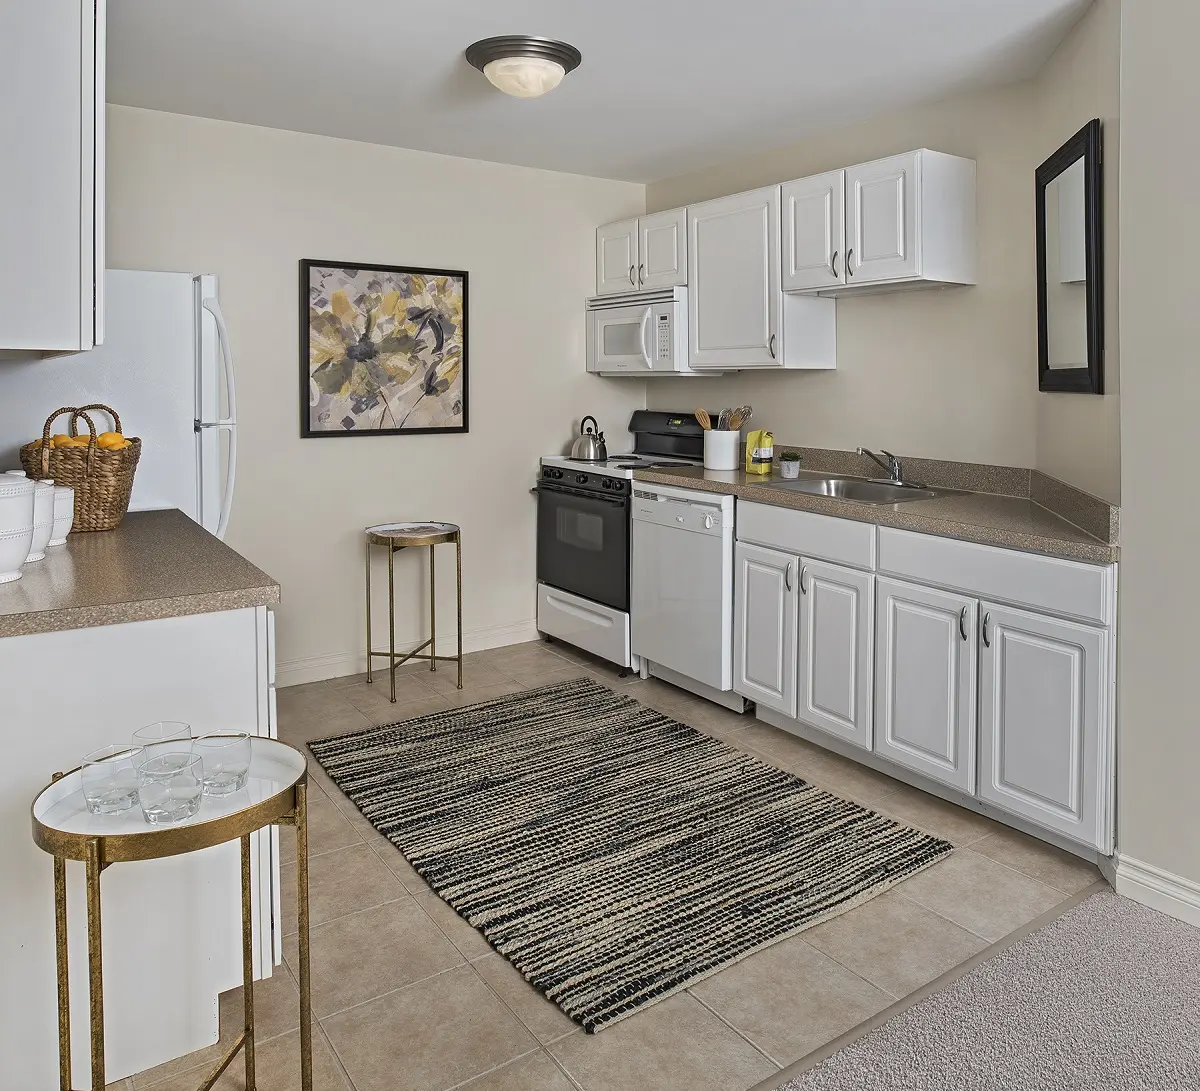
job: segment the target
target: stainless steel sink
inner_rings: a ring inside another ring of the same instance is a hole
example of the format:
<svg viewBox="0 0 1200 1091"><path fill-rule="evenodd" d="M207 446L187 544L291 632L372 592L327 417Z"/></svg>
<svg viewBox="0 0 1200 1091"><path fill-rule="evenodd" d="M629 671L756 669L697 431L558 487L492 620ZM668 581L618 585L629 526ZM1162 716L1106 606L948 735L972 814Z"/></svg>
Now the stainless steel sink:
<svg viewBox="0 0 1200 1091"><path fill-rule="evenodd" d="M771 478L756 483L772 488L840 499L880 506L933 498L941 494L939 490L922 487L902 485L865 479L836 477L806 477L794 480Z"/></svg>

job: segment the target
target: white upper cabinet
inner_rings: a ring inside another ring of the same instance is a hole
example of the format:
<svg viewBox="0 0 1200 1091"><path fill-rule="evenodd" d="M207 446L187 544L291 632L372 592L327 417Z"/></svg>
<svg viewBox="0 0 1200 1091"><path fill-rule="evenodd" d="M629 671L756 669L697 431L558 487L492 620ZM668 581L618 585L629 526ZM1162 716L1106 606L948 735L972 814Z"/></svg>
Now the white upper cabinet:
<svg viewBox="0 0 1200 1091"><path fill-rule="evenodd" d="M735 552L734 691L764 707L796 717L797 558L785 553L739 542Z"/></svg>
<svg viewBox="0 0 1200 1091"><path fill-rule="evenodd" d="M845 288L976 283L975 161L923 149L848 168L845 172L846 234Z"/></svg>
<svg viewBox="0 0 1200 1091"><path fill-rule="evenodd" d="M604 295L674 287L687 284L686 209L679 208L604 225L597 229L596 250L597 272L597 295Z"/></svg>
<svg viewBox="0 0 1200 1091"><path fill-rule="evenodd" d="M597 295L637 291L638 251L638 218L632 218L601 226L597 229L596 248L597 274Z"/></svg>
<svg viewBox="0 0 1200 1091"><path fill-rule="evenodd" d="M783 295L781 284L780 186L772 186L688 207L689 362L692 369L803 368L830 369L836 364L836 321L833 301Z"/></svg>
<svg viewBox="0 0 1200 1091"><path fill-rule="evenodd" d="M692 367L771 366L778 360L780 190L775 186L697 204L688 208L690 362Z"/></svg>
<svg viewBox="0 0 1200 1091"><path fill-rule="evenodd" d="M977 602L974 598L882 578L877 579L877 654L875 670L875 753L966 793L974 793L976 776L976 662Z"/></svg>
<svg viewBox="0 0 1200 1091"><path fill-rule="evenodd" d="M872 748L872 671L874 659L874 578L871 574L802 557L798 581L800 596L799 652L796 718L866 750Z"/></svg>
<svg viewBox="0 0 1200 1091"><path fill-rule="evenodd" d="M656 289L687 285L686 208L679 208L641 217L638 222L638 279L640 289Z"/></svg>
<svg viewBox="0 0 1200 1091"><path fill-rule="evenodd" d="M34 3L5 3L0 11L0 147L4 148L0 208L0 349L43 353L74 352L89 349L102 341L104 126L104 0L46 0Z"/></svg>
<svg viewBox="0 0 1200 1091"><path fill-rule="evenodd" d="M1109 634L1104 630L982 602L981 628L979 797L1011 813L1111 853L1111 784L1112 780L1111 732L1102 727L1110 721Z"/></svg>
<svg viewBox="0 0 1200 1091"><path fill-rule="evenodd" d="M824 174L786 183L782 187L782 286L785 291L824 289L845 284L845 171L837 170Z"/></svg>

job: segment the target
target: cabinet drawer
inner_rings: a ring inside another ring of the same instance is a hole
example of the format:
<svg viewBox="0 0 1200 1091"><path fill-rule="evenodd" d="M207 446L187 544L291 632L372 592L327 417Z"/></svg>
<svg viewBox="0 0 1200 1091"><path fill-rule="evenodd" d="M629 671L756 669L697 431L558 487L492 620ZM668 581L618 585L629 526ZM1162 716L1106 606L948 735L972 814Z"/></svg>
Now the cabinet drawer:
<svg viewBox="0 0 1200 1091"><path fill-rule="evenodd" d="M874 568L876 527L872 524L739 500L737 507L737 540L760 544L813 559L830 561L868 570Z"/></svg>
<svg viewBox="0 0 1200 1091"><path fill-rule="evenodd" d="M928 585L966 592L976 597L993 599L1025 606L1047 613L1103 624L1112 622L1111 568L887 528L879 528L878 571Z"/></svg>

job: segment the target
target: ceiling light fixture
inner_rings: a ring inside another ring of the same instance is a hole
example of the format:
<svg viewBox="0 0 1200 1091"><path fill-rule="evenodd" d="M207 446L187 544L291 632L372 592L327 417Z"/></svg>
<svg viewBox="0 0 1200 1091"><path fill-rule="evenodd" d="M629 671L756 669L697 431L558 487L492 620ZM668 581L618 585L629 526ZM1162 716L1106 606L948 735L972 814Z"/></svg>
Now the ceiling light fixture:
<svg viewBox="0 0 1200 1091"><path fill-rule="evenodd" d="M474 43L465 50L466 61L482 72L495 87L505 93L518 98L532 98L542 95L558 86L564 75L579 66L582 58L579 50L569 44L540 37L520 35L508 35L488 38Z"/></svg>

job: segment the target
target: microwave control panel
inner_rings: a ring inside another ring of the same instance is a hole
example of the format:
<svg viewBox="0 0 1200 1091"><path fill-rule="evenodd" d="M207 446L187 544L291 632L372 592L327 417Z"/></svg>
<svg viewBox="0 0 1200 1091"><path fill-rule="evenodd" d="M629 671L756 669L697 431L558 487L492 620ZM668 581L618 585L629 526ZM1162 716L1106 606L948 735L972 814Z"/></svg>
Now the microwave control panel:
<svg viewBox="0 0 1200 1091"><path fill-rule="evenodd" d="M671 316L665 313L656 316L656 360L670 360L672 348L671 325Z"/></svg>

